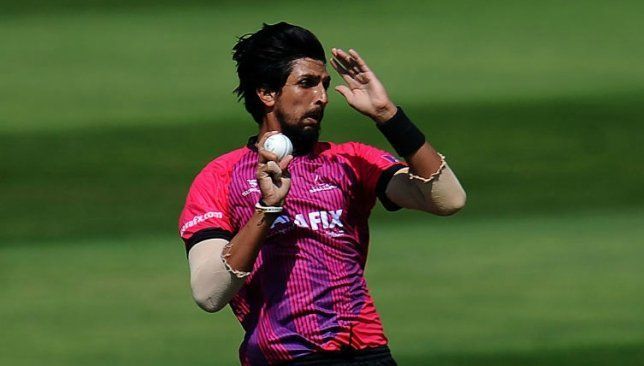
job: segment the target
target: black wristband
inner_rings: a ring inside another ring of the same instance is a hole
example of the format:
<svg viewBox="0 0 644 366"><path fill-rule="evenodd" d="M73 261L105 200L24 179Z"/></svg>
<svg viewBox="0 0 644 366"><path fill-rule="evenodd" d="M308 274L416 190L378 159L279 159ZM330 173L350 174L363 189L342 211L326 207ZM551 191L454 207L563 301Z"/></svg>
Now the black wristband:
<svg viewBox="0 0 644 366"><path fill-rule="evenodd" d="M378 128L396 151L399 156L406 157L417 151L426 141L424 135L411 121L405 114L400 106L398 108L396 114L389 120L381 124L377 124Z"/></svg>

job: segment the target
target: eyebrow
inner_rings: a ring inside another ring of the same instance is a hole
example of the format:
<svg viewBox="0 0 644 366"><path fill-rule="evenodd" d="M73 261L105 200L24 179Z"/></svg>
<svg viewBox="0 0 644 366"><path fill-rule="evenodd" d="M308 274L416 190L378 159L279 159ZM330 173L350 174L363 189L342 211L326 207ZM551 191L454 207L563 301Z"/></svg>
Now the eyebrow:
<svg viewBox="0 0 644 366"><path fill-rule="evenodd" d="M322 77L318 75L312 74L305 74L298 76L298 79L309 78L320 78L324 80L331 80L331 76L329 75L325 76L327 77Z"/></svg>

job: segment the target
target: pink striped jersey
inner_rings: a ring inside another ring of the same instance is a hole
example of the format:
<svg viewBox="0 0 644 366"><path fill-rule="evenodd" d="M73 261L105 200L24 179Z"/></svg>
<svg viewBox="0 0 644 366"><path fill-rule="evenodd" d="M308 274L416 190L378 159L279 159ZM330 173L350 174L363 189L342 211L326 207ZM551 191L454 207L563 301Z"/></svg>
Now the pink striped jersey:
<svg viewBox="0 0 644 366"><path fill-rule="evenodd" d="M319 351L334 351L348 348L363 349L387 345L387 340L367 287L364 274L369 242L368 218L378 196L388 210L399 209L383 194L389 179L404 165L389 153L368 145L353 142L338 144L319 141L309 155L295 157L289 167L293 183L284 203L284 211L274 220L249 277L229 304L245 331L245 337L239 351L241 363L245 365L260 365L281 363ZM252 137L247 146L220 156L207 165L196 177L191 187L179 222L180 234L188 250L199 241L211 238L223 238L229 240L248 222L261 195L255 176L258 158Z"/></svg>

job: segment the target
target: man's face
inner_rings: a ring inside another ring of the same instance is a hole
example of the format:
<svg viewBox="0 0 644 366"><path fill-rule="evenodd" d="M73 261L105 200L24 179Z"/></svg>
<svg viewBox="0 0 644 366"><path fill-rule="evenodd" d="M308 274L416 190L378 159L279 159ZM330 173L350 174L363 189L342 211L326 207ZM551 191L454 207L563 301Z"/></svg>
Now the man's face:
<svg viewBox="0 0 644 366"><path fill-rule="evenodd" d="M309 58L303 58L293 61L292 70L280 92L276 95L274 109L283 133L293 141L295 153L300 154L309 152L318 140L324 109L328 102L327 89L330 83L330 77L323 62Z"/></svg>

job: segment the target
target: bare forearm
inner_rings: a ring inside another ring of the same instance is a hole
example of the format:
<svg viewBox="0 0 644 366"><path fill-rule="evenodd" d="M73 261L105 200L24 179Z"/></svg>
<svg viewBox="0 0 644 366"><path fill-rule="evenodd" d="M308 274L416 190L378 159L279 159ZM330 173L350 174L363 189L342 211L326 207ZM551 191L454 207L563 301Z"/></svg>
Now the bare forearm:
<svg viewBox="0 0 644 366"><path fill-rule="evenodd" d="M255 210L254 214L243 228L232 239L225 249L224 254L227 264L233 269L237 271L250 272L252 269L257 256L260 250L267 233L276 217L276 215Z"/></svg>
<svg viewBox="0 0 644 366"><path fill-rule="evenodd" d="M418 150L410 155L405 157L405 159L409 165L410 169L410 173L425 178L429 178L433 175L438 173L443 164L443 159L428 142L425 142Z"/></svg>

